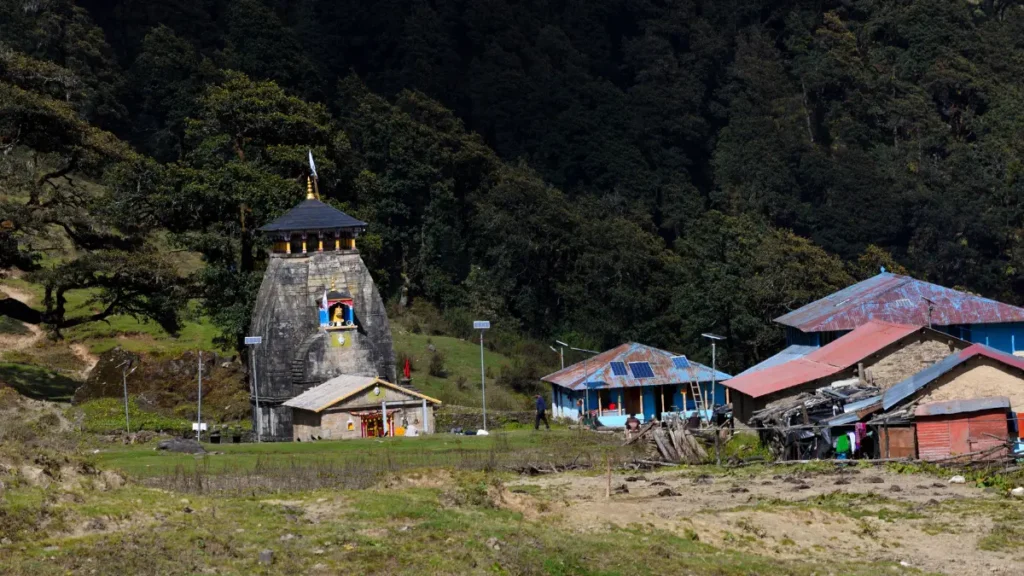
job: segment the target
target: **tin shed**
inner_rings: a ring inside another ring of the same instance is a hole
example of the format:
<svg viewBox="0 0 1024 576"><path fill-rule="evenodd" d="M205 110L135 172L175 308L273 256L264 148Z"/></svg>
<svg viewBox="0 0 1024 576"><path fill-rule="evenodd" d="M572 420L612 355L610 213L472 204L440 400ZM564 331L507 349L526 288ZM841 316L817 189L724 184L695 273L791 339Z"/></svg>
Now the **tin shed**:
<svg viewBox="0 0 1024 576"><path fill-rule="evenodd" d="M1010 401L1004 396L969 400L957 400L919 405L914 412L919 457L924 460L939 460L958 455L976 454L995 449L992 453L985 456L992 459L1005 456L1005 449L996 449L1005 444L1009 435Z"/></svg>

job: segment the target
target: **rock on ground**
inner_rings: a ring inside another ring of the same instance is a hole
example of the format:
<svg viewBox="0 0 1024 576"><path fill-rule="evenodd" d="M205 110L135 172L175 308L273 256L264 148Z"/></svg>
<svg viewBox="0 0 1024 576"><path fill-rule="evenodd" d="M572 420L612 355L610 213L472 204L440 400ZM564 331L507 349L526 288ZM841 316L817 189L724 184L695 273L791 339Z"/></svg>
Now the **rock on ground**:
<svg viewBox="0 0 1024 576"><path fill-rule="evenodd" d="M200 443L193 439L189 439L173 438L175 439L165 440L158 443L157 450L163 450L171 452L193 454L202 454L206 452Z"/></svg>

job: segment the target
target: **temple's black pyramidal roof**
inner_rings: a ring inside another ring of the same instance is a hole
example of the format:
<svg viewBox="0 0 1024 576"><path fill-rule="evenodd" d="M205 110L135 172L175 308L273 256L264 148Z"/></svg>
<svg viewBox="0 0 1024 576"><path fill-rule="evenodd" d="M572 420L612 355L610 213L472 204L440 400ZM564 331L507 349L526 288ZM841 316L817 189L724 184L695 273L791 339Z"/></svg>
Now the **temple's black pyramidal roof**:
<svg viewBox="0 0 1024 576"><path fill-rule="evenodd" d="M316 199L307 199L274 221L260 228L261 232L326 230L344 228L366 228L367 224L344 213Z"/></svg>

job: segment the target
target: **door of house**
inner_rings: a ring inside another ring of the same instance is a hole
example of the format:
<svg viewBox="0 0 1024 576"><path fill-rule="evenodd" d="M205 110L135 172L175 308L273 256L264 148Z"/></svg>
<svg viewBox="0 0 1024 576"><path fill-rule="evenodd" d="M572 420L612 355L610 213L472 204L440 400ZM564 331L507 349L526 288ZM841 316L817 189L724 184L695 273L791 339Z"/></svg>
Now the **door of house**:
<svg viewBox="0 0 1024 576"><path fill-rule="evenodd" d="M675 394L676 386L670 385L660 386L659 389L660 393L658 410L664 412L678 411L680 407L675 405Z"/></svg>
<svg viewBox="0 0 1024 576"><path fill-rule="evenodd" d="M379 414L375 415L362 416L363 432L363 437L380 437L384 435L383 421L381 416Z"/></svg>
<svg viewBox="0 0 1024 576"><path fill-rule="evenodd" d="M1008 437L1008 416L1005 412L997 411L980 412L973 415L967 420L969 429L965 453L983 451L1005 444ZM1002 456L1003 452L998 453L997 458Z"/></svg>
<svg viewBox="0 0 1024 576"><path fill-rule="evenodd" d="M624 396L623 395L624 414L629 415L635 414L640 416L641 412L641 387L628 387L623 390Z"/></svg>

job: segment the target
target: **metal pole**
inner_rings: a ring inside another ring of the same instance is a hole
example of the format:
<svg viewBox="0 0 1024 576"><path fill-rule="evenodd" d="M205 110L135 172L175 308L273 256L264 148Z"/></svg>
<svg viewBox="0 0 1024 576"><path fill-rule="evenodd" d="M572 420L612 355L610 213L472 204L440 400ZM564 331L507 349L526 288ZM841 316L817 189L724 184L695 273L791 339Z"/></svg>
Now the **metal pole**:
<svg viewBox="0 0 1024 576"><path fill-rule="evenodd" d="M122 370L123 379L124 399L125 410L126 426L126 434L130 434L129 408L128 399L128 394L126 382L126 377L128 372L128 368L126 365Z"/></svg>
<svg viewBox="0 0 1024 576"><path fill-rule="evenodd" d="M484 354L483 341L484 343L484 331L480 330L480 347L481 369L482 408L483 422L483 430L487 431L486 397L485 388L485 377Z"/></svg>
<svg viewBox="0 0 1024 576"><path fill-rule="evenodd" d="M584 363L584 367L585 371L584 376L584 383L585 405L584 407L585 413L589 413L589 405L588 368L588 357L585 356Z"/></svg>
<svg viewBox="0 0 1024 576"><path fill-rule="evenodd" d="M197 441L201 441L202 422L201 413L202 383L202 371L203 367L202 360L202 352L199 350L198 356L199 360L198 373L198 396L197 419Z"/></svg>
<svg viewBox="0 0 1024 576"><path fill-rule="evenodd" d="M253 387L255 399L255 411L257 442L261 443L261 417L258 394L258 386L256 368L255 345L250 346L251 356Z"/></svg>
<svg viewBox="0 0 1024 576"><path fill-rule="evenodd" d="M716 364L716 342L712 339L712 386L711 393L712 401L711 403L713 406L716 392L716 377L717 373Z"/></svg>

